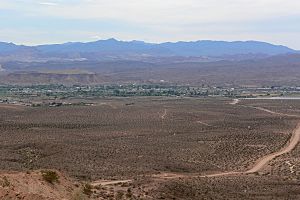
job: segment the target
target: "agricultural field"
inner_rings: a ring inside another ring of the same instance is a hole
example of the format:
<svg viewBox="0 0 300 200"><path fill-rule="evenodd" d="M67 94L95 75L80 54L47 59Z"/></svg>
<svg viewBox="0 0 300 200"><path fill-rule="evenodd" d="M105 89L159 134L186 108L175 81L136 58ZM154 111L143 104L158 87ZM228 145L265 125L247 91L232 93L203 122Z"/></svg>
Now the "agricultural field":
<svg viewBox="0 0 300 200"><path fill-rule="evenodd" d="M4 104L0 104L0 131L1 135L0 158L0 170L7 170L25 172L29 170L48 169L54 169L66 174L75 180L96 183L100 180L129 180L126 187L131 188L137 199L160 199L203 199L250 198L254 194L258 198L270 198L275 195L297 195L300 187L297 183L299 166L299 147L290 153L275 158L257 173L210 177L203 176L227 172L244 172L248 170L262 157L277 151L286 145L297 125L300 103L296 100L243 100L232 103L232 99L220 98L203 98L132 97L128 98L103 98L94 100L93 106L29 107Z"/></svg>

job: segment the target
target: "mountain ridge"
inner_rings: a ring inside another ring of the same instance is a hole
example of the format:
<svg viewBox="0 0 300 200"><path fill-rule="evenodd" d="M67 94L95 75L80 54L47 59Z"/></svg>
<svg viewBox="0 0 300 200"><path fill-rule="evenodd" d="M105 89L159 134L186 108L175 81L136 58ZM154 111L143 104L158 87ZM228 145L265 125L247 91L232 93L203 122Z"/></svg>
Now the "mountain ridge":
<svg viewBox="0 0 300 200"><path fill-rule="evenodd" d="M270 43L258 41L218 41L208 40L186 41L155 43L149 43L142 41L132 40L134 41L122 41L112 38L105 40L100 40L92 42L70 42L59 44L50 44L31 46L21 45L17 45L13 43L0 42L0 55L14 55L20 53L20 51L30 51L43 56L54 56L52 55L68 56L76 54L80 57L85 56L81 54L95 53L99 56L143 56L165 57L172 56L181 56L185 57L194 56L221 56L230 55L253 54L275 55L291 53L299 53L299 51L290 48L282 45L275 45Z"/></svg>

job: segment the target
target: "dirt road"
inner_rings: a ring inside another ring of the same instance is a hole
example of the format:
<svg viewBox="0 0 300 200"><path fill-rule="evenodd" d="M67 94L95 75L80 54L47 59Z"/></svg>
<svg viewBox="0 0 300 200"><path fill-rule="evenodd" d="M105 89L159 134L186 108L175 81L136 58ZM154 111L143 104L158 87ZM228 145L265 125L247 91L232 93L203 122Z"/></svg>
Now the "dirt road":
<svg viewBox="0 0 300 200"><path fill-rule="evenodd" d="M295 148L300 141L300 122L299 122L296 129L294 130L288 143L282 149L277 152L272 153L265 156L259 159L258 160L251 169L248 170L243 172L234 172L236 171L229 172L225 172L212 174L199 176L197 177L213 177L228 176L235 175L250 174L258 172L264 168L269 162L277 157L290 152ZM280 113L263 108L259 107L250 107L252 108L267 112L272 114L284 116L295 117L300 117L300 116L281 113Z"/></svg>
<svg viewBox="0 0 300 200"><path fill-rule="evenodd" d="M247 106L242 106L245 107L251 108L263 111L271 114L283 116L292 117L300 117L297 115L282 113L277 112L266 109L261 107Z"/></svg>
<svg viewBox="0 0 300 200"><path fill-rule="evenodd" d="M99 186L99 185L103 186L112 185L126 183L130 183L133 181L131 180L98 180L100 181L96 181L90 184L95 187L95 186Z"/></svg>
<svg viewBox="0 0 300 200"><path fill-rule="evenodd" d="M244 172L229 172L219 173L208 175L200 176L203 177L212 177L225 176L232 175L245 174L249 174L258 172L272 160L276 158L277 157L290 152L295 148L300 141L300 122L299 122L296 128L293 132L289 141L282 149L277 152L272 153L265 156L261 158L256 162L252 168ZM241 106L255 109L263 111L271 114L289 117L300 117L300 116L282 113L277 112L273 111L260 107L247 106L241 105ZM239 101L234 101L235 104L239 103Z"/></svg>
<svg viewBox="0 0 300 200"><path fill-rule="evenodd" d="M218 173L206 175L198 176L196 177L213 177L228 176L235 175L250 174L258 172L269 163L269 162L277 157L290 152L295 148L300 141L300 122L299 122L296 128L293 132L289 141L282 149L277 152L276 152L266 155L259 159L257 161L252 168L246 171L242 172L234 172L236 171ZM247 106L241 105L241 106L255 109L263 111L271 114L283 116L288 117L300 117L300 116L282 113L277 112L269 110L265 108L259 107ZM233 105L237 105L240 101L236 99L234 101L229 104Z"/></svg>
<svg viewBox="0 0 300 200"><path fill-rule="evenodd" d="M245 172L246 174L258 172L259 171L272 160L277 157L290 152L296 147L300 140L300 122L299 122L296 129L293 133L289 141L284 148L279 151L265 156L257 161L257 163L249 170Z"/></svg>

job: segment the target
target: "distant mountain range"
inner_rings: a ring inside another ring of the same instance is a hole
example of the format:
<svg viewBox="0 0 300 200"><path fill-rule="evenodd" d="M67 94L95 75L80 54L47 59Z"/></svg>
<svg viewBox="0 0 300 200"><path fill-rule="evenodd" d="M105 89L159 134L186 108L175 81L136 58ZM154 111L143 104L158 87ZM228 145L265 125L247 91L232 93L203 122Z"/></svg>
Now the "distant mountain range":
<svg viewBox="0 0 300 200"><path fill-rule="evenodd" d="M238 41L234 42L216 41L210 41L178 42L174 43L170 42L155 44L157 43L148 43L141 41L119 41L115 39L109 39L107 40L101 40L93 42L82 43L80 42L73 42L61 44L57 44L33 46L16 45L12 43L8 43L0 42L0 60L8 61L12 60L27 61L53 60L58 59L85 60L139 60L151 57L201 57L204 59L207 57L228 57L238 55L264 55L268 56L292 53L297 53L299 52L285 46L269 44L269 43L254 41Z"/></svg>
<svg viewBox="0 0 300 200"><path fill-rule="evenodd" d="M300 86L300 52L284 46L270 44L265 42L249 41L226 42L222 41L205 41L166 43L155 44L138 41L120 41L112 39L84 43L76 42L60 44L32 46L18 45L11 43L0 43L0 84L83 84L150 83L168 83L201 85L205 84L219 86L250 86L281 85Z"/></svg>

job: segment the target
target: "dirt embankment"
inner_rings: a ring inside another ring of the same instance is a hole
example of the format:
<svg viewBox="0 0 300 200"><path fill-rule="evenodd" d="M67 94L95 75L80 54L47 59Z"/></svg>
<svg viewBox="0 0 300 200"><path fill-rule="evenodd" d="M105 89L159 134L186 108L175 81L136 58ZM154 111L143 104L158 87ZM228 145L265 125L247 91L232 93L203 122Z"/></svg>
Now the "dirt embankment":
<svg viewBox="0 0 300 200"><path fill-rule="evenodd" d="M82 193L78 184L76 188L76 183L72 180L68 178L60 172L54 171L53 172L57 173L57 179L52 182L48 179L44 177L42 171L32 171L28 172L0 172L0 199L5 200L13 200L17 199L30 200L63 200L75 199L81 196L81 199L85 199L85 197Z"/></svg>

